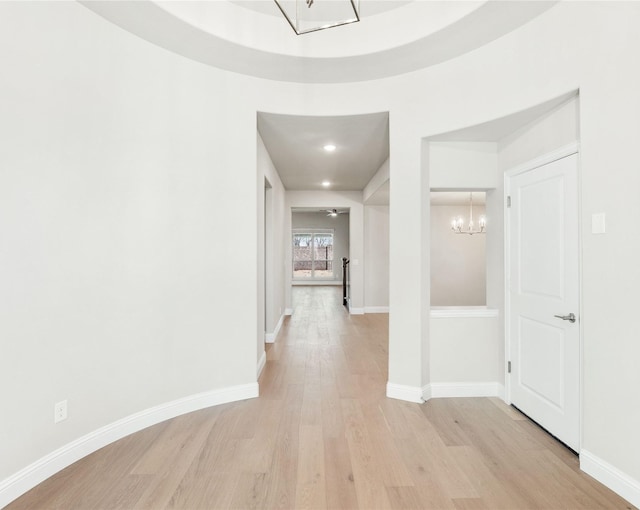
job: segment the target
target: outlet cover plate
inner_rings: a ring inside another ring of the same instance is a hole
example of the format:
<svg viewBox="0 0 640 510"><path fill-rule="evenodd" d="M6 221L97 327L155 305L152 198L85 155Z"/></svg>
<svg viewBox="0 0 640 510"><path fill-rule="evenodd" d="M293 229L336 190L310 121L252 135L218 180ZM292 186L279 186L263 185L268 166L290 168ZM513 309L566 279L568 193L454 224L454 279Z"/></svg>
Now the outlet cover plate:
<svg viewBox="0 0 640 510"><path fill-rule="evenodd" d="M58 423L62 421L67 419L68 414L67 407L67 400L59 402L54 405L54 423Z"/></svg>

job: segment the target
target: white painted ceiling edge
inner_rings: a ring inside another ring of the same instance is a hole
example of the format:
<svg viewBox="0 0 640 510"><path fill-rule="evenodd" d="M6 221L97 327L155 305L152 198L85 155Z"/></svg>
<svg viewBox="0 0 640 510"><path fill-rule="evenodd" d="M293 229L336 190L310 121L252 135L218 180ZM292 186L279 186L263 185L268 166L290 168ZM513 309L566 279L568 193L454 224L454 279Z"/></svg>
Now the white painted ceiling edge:
<svg viewBox="0 0 640 510"><path fill-rule="evenodd" d="M260 13L241 6L254 2L215 0L199 2L154 1L158 6L179 19L203 31L238 45L270 53L295 57L320 58L339 58L376 53L411 43L459 21L484 5L486 1L423 1L399 2L396 6L387 1L360 0L361 22L336 29L320 31L298 36L291 29L280 12L274 0L265 0L259 3L272 8L263 10L272 14ZM367 8L372 4L385 6L373 15L367 15ZM335 2L339 0L319 0Z"/></svg>
<svg viewBox="0 0 640 510"><path fill-rule="evenodd" d="M283 18L260 13L225 0L202 2L155 2L148 0L100 1L82 0L84 6L117 25L157 45L191 59L222 69L270 80L306 83L343 83L379 79L418 70L456 57L494 40L516 29L555 5L557 1L497 1L445 2L427 0L415 1L370 17L363 16L362 22L297 37Z"/></svg>

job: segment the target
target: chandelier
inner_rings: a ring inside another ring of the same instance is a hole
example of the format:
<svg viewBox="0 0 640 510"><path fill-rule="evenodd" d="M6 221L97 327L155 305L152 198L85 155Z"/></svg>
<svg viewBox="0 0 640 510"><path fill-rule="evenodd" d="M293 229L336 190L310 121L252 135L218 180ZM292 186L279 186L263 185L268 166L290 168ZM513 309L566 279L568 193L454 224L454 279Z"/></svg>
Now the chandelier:
<svg viewBox="0 0 640 510"><path fill-rule="evenodd" d="M360 21L359 10L360 0L274 0L276 4L295 33L299 35L335 27Z"/></svg>
<svg viewBox="0 0 640 510"><path fill-rule="evenodd" d="M451 222L451 229L457 234L466 234L470 235L477 234L481 234L485 233L486 225L486 220L485 216L480 216L478 223L478 228L475 226L473 214L473 196L471 192L469 194L469 220L466 226L462 216L455 217Z"/></svg>

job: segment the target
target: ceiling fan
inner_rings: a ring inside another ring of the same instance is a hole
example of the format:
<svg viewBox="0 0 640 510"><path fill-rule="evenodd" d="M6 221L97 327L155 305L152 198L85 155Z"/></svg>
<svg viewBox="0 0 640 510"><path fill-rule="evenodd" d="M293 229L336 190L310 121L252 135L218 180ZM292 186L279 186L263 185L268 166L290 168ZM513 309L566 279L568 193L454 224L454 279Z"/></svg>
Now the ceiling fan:
<svg viewBox="0 0 640 510"><path fill-rule="evenodd" d="M344 214L349 212L347 211L338 211L336 208L332 209L321 210L321 212L326 212L327 214L327 216L334 217L338 216L340 214Z"/></svg>

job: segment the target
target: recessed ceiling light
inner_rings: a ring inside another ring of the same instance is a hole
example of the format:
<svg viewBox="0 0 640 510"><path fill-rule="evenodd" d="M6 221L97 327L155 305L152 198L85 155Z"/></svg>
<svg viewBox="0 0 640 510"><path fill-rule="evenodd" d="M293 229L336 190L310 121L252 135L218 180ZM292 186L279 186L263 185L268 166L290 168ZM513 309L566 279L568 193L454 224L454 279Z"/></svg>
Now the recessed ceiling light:
<svg viewBox="0 0 640 510"><path fill-rule="evenodd" d="M336 150L336 146L333 144L327 144L323 146L324 150L328 152L332 152Z"/></svg>
<svg viewBox="0 0 640 510"><path fill-rule="evenodd" d="M330 181L326 180L322 181L322 186L327 187L329 187L331 185Z"/></svg>

